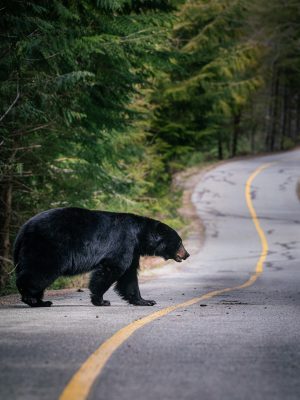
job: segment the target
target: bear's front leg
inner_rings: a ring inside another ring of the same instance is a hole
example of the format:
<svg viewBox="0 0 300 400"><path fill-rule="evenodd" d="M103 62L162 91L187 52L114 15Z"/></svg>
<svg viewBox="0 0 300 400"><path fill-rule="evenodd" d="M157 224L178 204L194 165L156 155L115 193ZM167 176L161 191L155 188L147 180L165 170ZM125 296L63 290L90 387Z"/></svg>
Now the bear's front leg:
<svg viewBox="0 0 300 400"><path fill-rule="evenodd" d="M108 300L104 300L103 297L104 294L116 280L118 276L108 267L101 266L92 273L89 285L89 288L91 292L91 301L93 305L98 306L110 306L110 302Z"/></svg>
<svg viewBox="0 0 300 400"><path fill-rule="evenodd" d="M121 297L125 300L130 304L141 306L152 306L157 303L153 300L146 300L142 298L140 292L138 284L137 273L137 267L133 264L118 280L115 289Z"/></svg>

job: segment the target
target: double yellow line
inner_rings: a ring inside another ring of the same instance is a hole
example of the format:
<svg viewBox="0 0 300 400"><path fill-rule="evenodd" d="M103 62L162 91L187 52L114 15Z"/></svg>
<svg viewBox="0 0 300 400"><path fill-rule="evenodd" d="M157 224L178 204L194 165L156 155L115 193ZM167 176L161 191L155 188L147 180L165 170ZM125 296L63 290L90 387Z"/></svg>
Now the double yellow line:
<svg viewBox="0 0 300 400"><path fill-rule="evenodd" d="M118 331L103 343L100 346L82 365L69 382L59 398L59 400L86 400L94 382L101 373L107 362L115 351L136 331L147 324L176 310L181 308L185 308L199 302L227 292L248 287L256 281L263 271L263 265L268 252L268 245L266 237L261 227L255 210L252 203L251 194L251 185L256 176L273 164L269 163L261 166L254 171L248 179L246 183L245 192L246 201L252 219L261 242L261 253L254 272L249 279L239 286L212 291L206 294L176 305L165 308L133 322Z"/></svg>

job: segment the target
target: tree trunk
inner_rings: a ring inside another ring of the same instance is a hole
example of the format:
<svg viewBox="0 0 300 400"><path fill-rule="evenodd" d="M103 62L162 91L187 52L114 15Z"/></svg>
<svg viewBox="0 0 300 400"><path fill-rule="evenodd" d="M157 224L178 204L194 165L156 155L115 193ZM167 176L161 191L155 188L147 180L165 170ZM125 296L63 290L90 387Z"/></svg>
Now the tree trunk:
<svg viewBox="0 0 300 400"><path fill-rule="evenodd" d="M257 129L257 125L258 125L255 113L255 106L253 102L251 102L251 118L250 137L251 154L255 153L255 137Z"/></svg>
<svg viewBox="0 0 300 400"><path fill-rule="evenodd" d="M10 228L12 209L12 191L13 185L11 180L3 185L2 198L3 207L0 218L2 228L0 236L0 289L4 289L3 288L7 280L8 271L11 265L9 261L10 257Z"/></svg>
<svg viewBox="0 0 300 400"><path fill-rule="evenodd" d="M271 119L271 129L269 139L269 149L270 151L274 151L275 147L277 130L278 121L279 109L279 74L277 73L274 78L274 86L273 101L273 105Z"/></svg>
<svg viewBox="0 0 300 400"><path fill-rule="evenodd" d="M267 119L268 119L267 129L266 144L266 151L273 151L275 147L276 136L277 130L279 109L278 105L279 101L279 91L280 75L276 66L273 66L272 74L270 94L270 98L268 115Z"/></svg>
<svg viewBox="0 0 300 400"><path fill-rule="evenodd" d="M256 123L253 123L252 128L251 126L250 139L251 149L251 153L254 154L256 149L255 148L255 139L256 129L257 127Z"/></svg>
<svg viewBox="0 0 300 400"><path fill-rule="evenodd" d="M223 147L222 136L219 132L218 137L218 158L219 160L223 160Z"/></svg>
<svg viewBox="0 0 300 400"><path fill-rule="evenodd" d="M291 97L290 114L290 136L294 144L297 138L297 118L296 113L299 111L298 106L298 97L295 91L293 91L293 93Z"/></svg>
<svg viewBox="0 0 300 400"><path fill-rule="evenodd" d="M231 156L234 157L236 156L237 152L239 135L240 133L240 125L241 113L239 112L238 114L234 116L233 125L233 130L232 147Z"/></svg>
<svg viewBox="0 0 300 400"><path fill-rule="evenodd" d="M270 87L269 92L269 102L268 106L267 113L265 128L266 132L265 145L265 149L268 151L270 147L270 138L271 134L272 118L274 102L273 103L274 93L274 73L275 69L273 66L273 71L271 79Z"/></svg>
<svg viewBox="0 0 300 400"><path fill-rule="evenodd" d="M289 106L289 90L286 82L284 85L283 103L282 114L283 112L282 121L281 133L280 144L280 149L283 150L284 150L284 139L286 135L287 129L288 110Z"/></svg>
<svg viewBox="0 0 300 400"><path fill-rule="evenodd" d="M300 134L300 95L298 92L297 96L296 115L296 138L299 138Z"/></svg>
<svg viewBox="0 0 300 400"><path fill-rule="evenodd" d="M292 91L290 91L289 94L288 101L287 114L286 131L285 133L286 137L291 138L292 136L292 108L293 104L292 99Z"/></svg>

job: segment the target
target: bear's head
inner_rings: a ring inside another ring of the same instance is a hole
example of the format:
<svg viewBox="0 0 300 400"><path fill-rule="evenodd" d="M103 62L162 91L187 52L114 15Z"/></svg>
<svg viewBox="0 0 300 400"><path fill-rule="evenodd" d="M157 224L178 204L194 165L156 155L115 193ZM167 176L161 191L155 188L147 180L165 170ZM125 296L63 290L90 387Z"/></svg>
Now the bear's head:
<svg viewBox="0 0 300 400"><path fill-rule="evenodd" d="M181 262L189 257L189 254L184 247L182 243L182 240L175 230L171 228L167 225L159 221L155 221L155 224L153 224L152 228L149 232L148 241L148 249L147 254L162 257L167 260L168 259L173 259L178 262Z"/></svg>

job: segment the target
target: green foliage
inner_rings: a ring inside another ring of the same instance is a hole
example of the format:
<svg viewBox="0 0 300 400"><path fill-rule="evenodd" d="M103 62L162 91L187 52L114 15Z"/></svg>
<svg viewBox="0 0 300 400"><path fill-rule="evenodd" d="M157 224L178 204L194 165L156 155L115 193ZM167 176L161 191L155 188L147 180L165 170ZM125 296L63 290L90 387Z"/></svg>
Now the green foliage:
<svg viewBox="0 0 300 400"><path fill-rule="evenodd" d="M166 76L158 86L158 92L153 99L157 107L153 126L153 130L160 140L166 142L166 147L169 151L168 158L175 159L188 156L192 150L206 152L210 152L212 147L216 147L221 143L230 141L230 136L232 132L232 122L248 102L254 92L264 83L258 69L262 53L262 47L246 36L245 25L247 13L244 0L231 1L225 0L200 0L198 1L187 1L180 13L178 23L174 31L173 41L178 53L177 60L171 73Z"/></svg>
<svg viewBox="0 0 300 400"><path fill-rule="evenodd" d="M139 2L123 1L50 1L43 0L22 2L11 0L1 3L0 48L0 144L1 160L0 177L2 206L0 215L1 227L0 253L5 258L1 259L0 278L5 275L5 261L10 255L11 243L17 229L25 219L44 209L69 205L116 210L129 210L151 214L149 201L141 201L152 183L147 181L147 175L152 168L152 158L154 153L145 146L146 134L135 126L144 116L131 105L164 60L166 51L166 32L170 29L172 18L170 12L173 8L171 1L143 1Z"/></svg>
<svg viewBox="0 0 300 400"><path fill-rule="evenodd" d="M300 55L299 44L300 26L299 24L300 12L299 4L292 0L288 0L283 3L279 0L274 0L271 9L265 4L257 1L253 2L248 5L249 11L252 16L250 23L251 30L257 32L256 39L265 47L265 55L262 67L267 85L264 92L259 92L255 99L258 113L263 108L267 119L263 127L258 118L256 118L257 124L259 128L264 127L266 134L264 139L265 149L270 151L287 149L300 142L300 93L299 86L300 76L299 65Z"/></svg>
<svg viewBox="0 0 300 400"><path fill-rule="evenodd" d="M294 143L298 141L300 128L299 59L299 8L297 2L290 0L283 4L280 0L274 2L270 5L257 0L189 0L181 7L172 37L173 48L170 54L171 67L166 66L157 84L157 89L152 98L155 108L151 131L156 141L164 150L164 160L169 171L184 167L189 161L193 152L221 158L236 155L237 151L247 152L287 148L287 143Z"/></svg>
<svg viewBox="0 0 300 400"><path fill-rule="evenodd" d="M12 147L17 148L13 162L22 165L22 174L16 176L16 180L25 182L33 191L37 188L39 208L42 208L39 187L44 186L45 190L43 194L46 203L53 198L57 206L67 197L70 201L79 203L94 196L87 195L98 190L110 194L128 192L136 180L142 180L142 175L128 179L128 169L134 153L134 163L143 163L142 138L137 138L131 127L131 123L137 116L129 107L133 94L138 90L137 85L145 82L153 67L149 62L150 58L158 60L159 55L154 46L160 46L163 35L155 30L159 23L163 29L167 16L162 23L159 13L154 23L151 9L147 15L147 5L140 4L141 14L131 14L129 1L98 1L96 7L92 1L68 2L29 2L23 3L11 1L5 4L2 31L1 52L5 54L1 71L1 114L8 108L16 92L21 94L15 107L5 118L1 127L2 137L3 161L10 158ZM35 147L33 155L32 143ZM84 188L81 183L85 181Z"/></svg>

